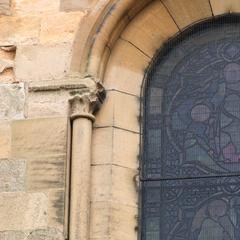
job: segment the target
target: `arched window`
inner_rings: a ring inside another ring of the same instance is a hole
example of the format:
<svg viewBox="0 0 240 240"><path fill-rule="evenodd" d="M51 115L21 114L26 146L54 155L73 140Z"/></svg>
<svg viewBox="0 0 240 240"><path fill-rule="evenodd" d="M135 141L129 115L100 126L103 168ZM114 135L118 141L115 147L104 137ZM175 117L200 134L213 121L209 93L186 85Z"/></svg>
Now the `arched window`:
<svg viewBox="0 0 240 240"><path fill-rule="evenodd" d="M142 227L141 234L142 240L240 240L240 234L240 18L235 15L230 15L196 25L168 43L157 56L149 71L145 87L144 108L143 144L142 189Z"/></svg>

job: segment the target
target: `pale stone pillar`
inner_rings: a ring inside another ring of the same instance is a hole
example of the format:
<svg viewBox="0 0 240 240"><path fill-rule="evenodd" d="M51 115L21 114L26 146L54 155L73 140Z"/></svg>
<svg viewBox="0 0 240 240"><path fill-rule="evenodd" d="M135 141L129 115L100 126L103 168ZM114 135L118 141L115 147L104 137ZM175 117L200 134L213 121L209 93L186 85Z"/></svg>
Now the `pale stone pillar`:
<svg viewBox="0 0 240 240"><path fill-rule="evenodd" d="M92 124L95 119L93 114L98 106L102 99L101 95L98 90L94 92L82 93L80 92L75 94L72 99L69 100L70 104L70 115L72 122L72 148L70 180L70 201L69 234L69 240L85 240L89 239L89 231L90 209L90 197L91 163L91 151L92 129Z"/></svg>

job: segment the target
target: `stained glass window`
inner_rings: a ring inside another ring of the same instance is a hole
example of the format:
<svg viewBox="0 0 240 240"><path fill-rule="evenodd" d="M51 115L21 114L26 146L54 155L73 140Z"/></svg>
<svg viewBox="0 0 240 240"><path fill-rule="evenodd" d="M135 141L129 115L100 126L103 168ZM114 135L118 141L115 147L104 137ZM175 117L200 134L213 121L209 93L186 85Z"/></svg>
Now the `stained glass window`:
<svg viewBox="0 0 240 240"><path fill-rule="evenodd" d="M235 15L229 15L196 25L171 41L160 51L149 72L145 88L143 140L142 190L142 240L240 240L240 234L240 18Z"/></svg>

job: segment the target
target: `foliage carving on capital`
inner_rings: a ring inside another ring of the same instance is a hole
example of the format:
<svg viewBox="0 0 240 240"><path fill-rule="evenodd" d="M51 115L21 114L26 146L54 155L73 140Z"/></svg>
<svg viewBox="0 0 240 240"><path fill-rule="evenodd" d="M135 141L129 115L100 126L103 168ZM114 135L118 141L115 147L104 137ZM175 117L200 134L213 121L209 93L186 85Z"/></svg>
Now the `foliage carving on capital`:
<svg viewBox="0 0 240 240"><path fill-rule="evenodd" d="M95 90L85 89L75 90L70 93L73 96L69 99L70 107L70 116L71 120L73 120L79 118L87 118L93 121L95 120L95 118L94 113L99 109L105 98L105 90L101 83L96 83L96 88Z"/></svg>

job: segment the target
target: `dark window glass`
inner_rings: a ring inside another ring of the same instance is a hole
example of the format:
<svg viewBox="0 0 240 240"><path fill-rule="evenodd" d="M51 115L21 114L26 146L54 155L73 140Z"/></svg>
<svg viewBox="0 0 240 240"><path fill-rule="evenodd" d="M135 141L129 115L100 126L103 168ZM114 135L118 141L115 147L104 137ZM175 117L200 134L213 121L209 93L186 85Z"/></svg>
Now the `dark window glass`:
<svg viewBox="0 0 240 240"><path fill-rule="evenodd" d="M144 142L142 177L142 240L240 240L240 234L240 20L238 16L226 16L206 23L199 24L168 43L158 55L149 72L145 90L144 115L144 126L143 130Z"/></svg>

